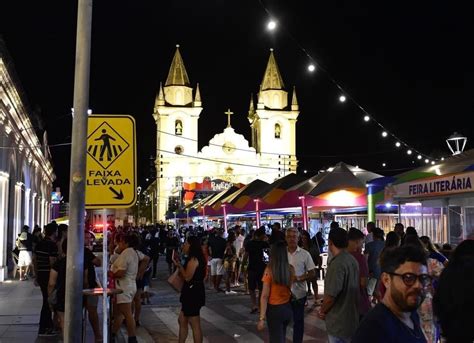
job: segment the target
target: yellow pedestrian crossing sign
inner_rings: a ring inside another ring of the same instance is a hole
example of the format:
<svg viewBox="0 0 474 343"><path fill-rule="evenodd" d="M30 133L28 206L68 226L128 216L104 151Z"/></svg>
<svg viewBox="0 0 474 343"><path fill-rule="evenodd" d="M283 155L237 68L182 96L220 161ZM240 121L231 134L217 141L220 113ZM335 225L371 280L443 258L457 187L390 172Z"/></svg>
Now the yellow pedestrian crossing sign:
<svg viewBox="0 0 474 343"><path fill-rule="evenodd" d="M133 206L136 200L136 135L134 118L128 115L90 115L88 119L87 154L86 193L86 208L90 209L99 208L127 208Z"/></svg>

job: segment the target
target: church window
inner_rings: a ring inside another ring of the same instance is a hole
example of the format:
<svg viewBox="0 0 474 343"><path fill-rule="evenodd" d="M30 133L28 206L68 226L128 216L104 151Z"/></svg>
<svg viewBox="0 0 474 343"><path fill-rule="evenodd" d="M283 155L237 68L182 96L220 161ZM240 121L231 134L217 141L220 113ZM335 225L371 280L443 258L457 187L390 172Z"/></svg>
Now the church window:
<svg viewBox="0 0 474 343"><path fill-rule="evenodd" d="M181 136L182 134L183 128L182 121L180 120L176 120L175 123L175 135L177 135Z"/></svg>
<svg viewBox="0 0 474 343"><path fill-rule="evenodd" d="M281 137L281 126L278 122L277 124L276 122L274 130L274 135L276 139L280 139Z"/></svg>
<svg viewBox="0 0 474 343"><path fill-rule="evenodd" d="M183 185L183 177L181 176L177 176L175 179L175 188L180 189L182 189Z"/></svg>

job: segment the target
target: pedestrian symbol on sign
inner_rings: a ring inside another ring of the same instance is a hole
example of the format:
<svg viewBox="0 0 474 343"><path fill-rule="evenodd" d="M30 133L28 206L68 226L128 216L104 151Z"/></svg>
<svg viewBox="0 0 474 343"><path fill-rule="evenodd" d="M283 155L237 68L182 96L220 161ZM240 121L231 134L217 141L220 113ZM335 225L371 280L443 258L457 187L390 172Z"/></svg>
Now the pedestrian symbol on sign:
<svg viewBox="0 0 474 343"><path fill-rule="evenodd" d="M121 135L106 122L104 122L88 137L89 145L87 149L88 154L101 166L105 169L109 168L129 146L128 142L120 136Z"/></svg>

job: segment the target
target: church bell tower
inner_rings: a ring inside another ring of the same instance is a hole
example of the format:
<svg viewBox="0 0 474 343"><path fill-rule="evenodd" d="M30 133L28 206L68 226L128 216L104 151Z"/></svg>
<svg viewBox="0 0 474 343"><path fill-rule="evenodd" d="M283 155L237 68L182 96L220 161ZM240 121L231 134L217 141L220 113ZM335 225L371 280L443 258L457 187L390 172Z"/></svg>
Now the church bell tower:
<svg viewBox="0 0 474 343"><path fill-rule="evenodd" d="M202 107L199 84L196 87L193 101L193 92L178 45L176 49L164 87L160 84L159 90L155 100L153 115L157 128L156 174L158 191L157 212L159 220L164 220L169 204L168 195L175 193L178 197L183 181L183 170L189 170L189 156L198 156L198 122Z"/></svg>
<svg viewBox="0 0 474 343"><path fill-rule="evenodd" d="M248 119L251 125L252 135L252 145L261 156L262 160L266 161L267 165L278 166L279 170L278 175L281 177L291 172L296 172L297 165L296 152L296 123L299 113L299 108L296 96L296 91L293 87L291 105L288 100L289 96L280 73L274 54L273 49L271 49L269 58L258 94L257 108L254 107L253 97L251 98Z"/></svg>

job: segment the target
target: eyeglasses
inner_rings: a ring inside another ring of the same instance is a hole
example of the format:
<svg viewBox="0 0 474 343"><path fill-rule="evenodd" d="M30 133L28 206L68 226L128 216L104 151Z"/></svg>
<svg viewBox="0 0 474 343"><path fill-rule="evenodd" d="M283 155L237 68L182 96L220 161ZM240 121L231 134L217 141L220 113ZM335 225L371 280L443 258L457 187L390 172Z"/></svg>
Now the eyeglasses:
<svg viewBox="0 0 474 343"><path fill-rule="evenodd" d="M406 286L413 286L416 282L417 278L421 284L421 285L426 286L430 284L431 280L431 276L427 274L419 274L419 275L412 273L407 273L401 274L389 272L387 272L387 274L393 275L401 277L403 281Z"/></svg>

